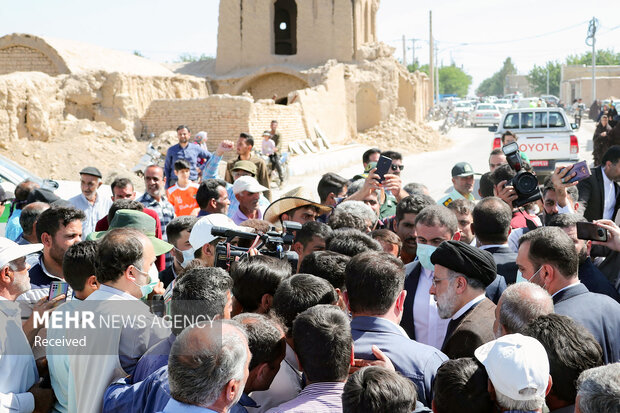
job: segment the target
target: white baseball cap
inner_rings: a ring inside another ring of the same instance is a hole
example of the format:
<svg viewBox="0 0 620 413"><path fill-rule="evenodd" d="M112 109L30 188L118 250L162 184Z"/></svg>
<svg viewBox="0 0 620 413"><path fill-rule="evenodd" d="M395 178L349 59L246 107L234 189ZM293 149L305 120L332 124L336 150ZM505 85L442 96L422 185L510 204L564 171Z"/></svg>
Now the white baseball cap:
<svg viewBox="0 0 620 413"><path fill-rule="evenodd" d="M36 244L20 245L9 239L4 237L0 237L0 269L6 265L10 262L19 258L24 257L32 253L40 251L43 249L43 244L37 243Z"/></svg>
<svg viewBox="0 0 620 413"><path fill-rule="evenodd" d="M549 379L549 363L546 351L542 344L537 339L519 334L510 334L485 344L475 350L475 356L485 367L490 380L497 391L514 400L531 400L537 396L545 397Z"/></svg>
<svg viewBox="0 0 620 413"><path fill-rule="evenodd" d="M214 227L224 227L232 230L249 232L250 228L237 226L231 218L223 214L211 214L203 217L195 223L190 232L189 242L194 250L197 250L206 244L211 242L218 237L211 233L211 229Z"/></svg>
<svg viewBox="0 0 620 413"><path fill-rule="evenodd" d="M248 176L242 176L237 179L234 183L233 188L233 193L237 194L243 191L247 191L253 193L268 191L269 189L259 184L255 178Z"/></svg>

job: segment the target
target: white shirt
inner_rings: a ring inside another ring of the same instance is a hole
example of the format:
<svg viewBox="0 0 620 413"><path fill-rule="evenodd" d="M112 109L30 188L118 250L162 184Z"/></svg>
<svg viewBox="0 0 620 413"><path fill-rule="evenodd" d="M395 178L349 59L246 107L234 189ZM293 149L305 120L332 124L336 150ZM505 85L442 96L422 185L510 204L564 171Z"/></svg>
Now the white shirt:
<svg viewBox="0 0 620 413"><path fill-rule="evenodd" d="M0 341L0 412L8 412L29 413L33 411L35 406L34 396L27 390L38 381L39 377L34 357L27 339L22 329L19 306L3 297L0 297Z"/></svg>
<svg viewBox="0 0 620 413"><path fill-rule="evenodd" d="M250 396L256 403L259 407L256 408L246 407L247 411L253 413L263 412L293 399L298 396L302 389L302 374L298 369L298 362L294 351L287 342L286 347L286 353L285 357L281 363L280 368L268 390L252 392Z"/></svg>
<svg viewBox="0 0 620 413"><path fill-rule="evenodd" d="M603 219L607 219L611 220L613 217L616 200L615 183L607 177L603 167L601 167L602 174L603 178L604 198Z"/></svg>
<svg viewBox="0 0 620 413"><path fill-rule="evenodd" d="M82 239L86 239L87 235L95 230L95 227L98 221L108 214L109 210L112 205L111 199L106 197L104 198L98 192L94 204L91 204L82 193L69 199L68 202L78 209L82 210L85 214L85 218L82 222Z"/></svg>
<svg viewBox="0 0 620 413"><path fill-rule="evenodd" d="M576 286L582 283L578 282L574 284L572 284L561 289L555 292L552 296L552 298L557 294L560 292L565 290Z"/></svg>
<svg viewBox="0 0 620 413"><path fill-rule="evenodd" d="M451 319L454 320L458 319L460 317L473 306L481 301L485 299L485 293L482 293L482 294L468 302L462 307L453 315Z"/></svg>
<svg viewBox="0 0 620 413"><path fill-rule="evenodd" d="M484 250L490 249L493 248L507 247L509 246L507 242L506 244L496 244L482 245L478 247L479 249Z"/></svg>
<svg viewBox="0 0 620 413"><path fill-rule="evenodd" d="M434 274L434 271L429 271L422 267L418 284L415 294L413 310L413 316L416 339L416 341L429 345L441 350L446 333L449 319L441 319L438 313L437 304L434 298L429 292Z"/></svg>

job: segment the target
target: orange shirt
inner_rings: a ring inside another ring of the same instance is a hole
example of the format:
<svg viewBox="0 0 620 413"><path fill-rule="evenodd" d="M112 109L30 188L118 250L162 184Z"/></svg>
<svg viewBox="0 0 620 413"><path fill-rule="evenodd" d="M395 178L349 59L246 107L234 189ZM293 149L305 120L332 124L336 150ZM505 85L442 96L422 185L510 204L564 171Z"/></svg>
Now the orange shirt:
<svg viewBox="0 0 620 413"><path fill-rule="evenodd" d="M179 187L177 184L167 189L168 198L169 202L174 206L176 216L191 215L192 212L198 205L195 198L199 185L191 181L188 186L184 188Z"/></svg>

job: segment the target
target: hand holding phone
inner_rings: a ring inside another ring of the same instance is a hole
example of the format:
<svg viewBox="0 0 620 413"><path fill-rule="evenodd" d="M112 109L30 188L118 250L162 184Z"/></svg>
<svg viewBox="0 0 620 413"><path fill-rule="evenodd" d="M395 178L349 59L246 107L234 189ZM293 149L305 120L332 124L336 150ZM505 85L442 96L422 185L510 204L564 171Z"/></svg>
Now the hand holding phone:
<svg viewBox="0 0 620 413"><path fill-rule="evenodd" d="M576 182L586 179L592 175L586 161L582 161L572 165L572 167L567 175L572 175L570 174L576 173L576 175L563 183L568 184Z"/></svg>
<svg viewBox="0 0 620 413"><path fill-rule="evenodd" d="M608 238L607 230L593 223L587 222L576 222L577 234L578 239L595 241L606 242Z"/></svg>
<svg viewBox="0 0 620 413"><path fill-rule="evenodd" d="M65 299L63 300L66 300L66 296L68 292L69 286L67 282L61 281L52 281L50 285L50 290L48 300L50 301L59 296L64 294L65 295Z"/></svg>
<svg viewBox="0 0 620 413"><path fill-rule="evenodd" d="M382 155L379 159L376 165L376 169L375 174L379 175L380 179L379 180L380 184L385 178L385 176L390 170L392 162L392 159L389 158Z"/></svg>

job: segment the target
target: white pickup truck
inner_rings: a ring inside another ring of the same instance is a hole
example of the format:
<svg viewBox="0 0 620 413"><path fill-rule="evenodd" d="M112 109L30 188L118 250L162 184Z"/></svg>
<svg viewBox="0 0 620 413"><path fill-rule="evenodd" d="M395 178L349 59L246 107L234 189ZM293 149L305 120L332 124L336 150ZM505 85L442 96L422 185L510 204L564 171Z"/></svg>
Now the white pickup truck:
<svg viewBox="0 0 620 413"><path fill-rule="evenodd" d="M578 161L579 146L577 137L573 131L578 128L576 124L571 124L562 108L552 107L542 108L527 108L511 109L504 114L498 126L489 127L489 131L496 133L493 143L493 149L502 148L501 137L505 131L510 131L516 136L520 151L527 155L537 175L542 177L551 174L556 166L562 166L574 163Z"/></svg>

